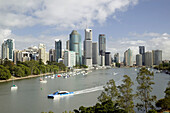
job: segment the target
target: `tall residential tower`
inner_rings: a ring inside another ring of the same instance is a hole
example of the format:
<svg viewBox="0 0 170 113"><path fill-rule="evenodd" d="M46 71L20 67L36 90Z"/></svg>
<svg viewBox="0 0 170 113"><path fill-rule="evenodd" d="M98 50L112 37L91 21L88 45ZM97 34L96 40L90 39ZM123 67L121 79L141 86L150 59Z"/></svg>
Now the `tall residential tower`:
<svg viewBox="0 0 170 113"><path fill-rule="evenodd" d="M15 46L14 39L4 39L4 43L3 41L2 46L1 52L2 50L1 57L3 59L7 58L9 60L13 61L13 55L15 48Z"/></svg>
<svg viewBox="0 0 170 113"><path fill-rule="evenodd" d="M62 58L62 41L58 39L55 39L55 61L58 62L58 59Z"/></svg>
<svg viewBox="0 0 170 113"><path fill-rule="evenodd" d="M69 47L70 51L74 51L76 54L76 65L81 65L82 63L82 48L81 39L81 35L75 30L74 29L70 35L69 43Z"/></svg>
<svg viewBox="0 0 170 113"><path fill-rule="evenodd" d="M84 47L84 64L88 66L89 67L93 66L92 65L92 29L85 29L85 34Z"/></svg>

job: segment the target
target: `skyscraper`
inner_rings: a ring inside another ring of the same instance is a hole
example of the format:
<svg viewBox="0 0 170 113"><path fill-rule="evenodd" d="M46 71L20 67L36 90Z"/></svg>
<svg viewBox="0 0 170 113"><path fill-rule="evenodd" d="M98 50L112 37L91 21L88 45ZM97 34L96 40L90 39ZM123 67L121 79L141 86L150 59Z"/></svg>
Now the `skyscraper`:
<svg viewBox="0 0 170 113"><path fill-rule="evenodd" d="M61 40L57 39L55 39L55 61L58 62L58 59L61 58L62 58L62 44Z"/></svg>
<svg viewBox="0 0 170 113"><path fill-rule="evenodd" d="M162 50L154 50L152 51L153 57L153 65L158 65L162 63Z"/></svg>
<svg viewBox="0 0 170 113"><path fill-rule="evenodd" d="M111 53L109 52L105 52L105 64L106 66L110 66L111 64Z"/></svg>
<svg viewBox="0 0 170 113"><path fill-rule="evenodd" d="M38 48L40 49L38 51L39 55L39 59L42 59L42 62L46 64L46 60L47 62L46 57L46 46L45 45L40 43Z"/></svg>
<svg viewBox="0 0 170 113"><path fill-rule="evenodd" d="M141 54L137 54L136 57L136 66L142 66L142 55Z"/></svg>
<svg viewBox="0 0 170 113"><path fill-rule="evenodd" d="M146 65L144 64L145 62L145 46L139 46L139 54L143 55L142 56L142 65Z"/></svg>
<svg viewBox="0 0 170 113"><path fill-rule="evenodd" d="M49 60L50 62L55 61L55 50L54 49L50 49L49 52Z"/></svg>
<svg viewBox="0 0 170 113"><path fill-rule="evenodd" d="M106 39L105 34L100 34L99 37L99 55L105 56L106 46Z"/></svg>
<svg viewBox="0 0 170 113"><path fill-rule="evenodd" d="M69 43L70 43L68 39L66 42L66 49L69 50L70 50L69 47Z"/></svg>
<svg viewBox="0 0 170 113"><path fill-rule="evenodd" d="M133 50L129 49L125 51L124 54L124 65L127 66L133 66L133 62L132 51Z"/></svg>
<svg viewBox="0 0 170 113"><path fill-rule="evenodd" d="M4 42L2 44L2 50L0 51L2 51L1 55L2 59L5 59L6 58L12 61L13 61L13 56L15 48L15 46L14 39L4 39Z"/></svg>
<svg viewBox="0 0 170 113"><path fill-rule="evenodd" d="M99 34L99 54L101 58L101 65L104 66L105 64L105 59L106 45L106 39L105 34Z"/></svg>
<svg viewBox="0 0 170 113"><path fill-rule="evenodd" d="M149 67L153 65L153 57L152 52L146 52L145 55L145 66L148 66Z"/></svg>
<svg viewBox="0 0 170 113"><path fill-rule="evenodd" d="M81 65L82 63L82 48L81 39L81 35L75 30L74 29L70 35L70 40L69 38L70 42L69 47L70 51L74 51L76 54L76 65Z"/></svg>
<svg viewBox="0 0 170 113"><path fill-rule="evenodd" d="M93 42L92 45L92 61L93 65L97 65L98 63L98 53L97 42Z"/></svg>
<svg viewBox="0 0 170 113"><path fill-rule="evenodd" d="M85 65L89 66L88 67L92 66L92 30L90 29L85 29L85 34L84 47L84 61Z"/></svg>

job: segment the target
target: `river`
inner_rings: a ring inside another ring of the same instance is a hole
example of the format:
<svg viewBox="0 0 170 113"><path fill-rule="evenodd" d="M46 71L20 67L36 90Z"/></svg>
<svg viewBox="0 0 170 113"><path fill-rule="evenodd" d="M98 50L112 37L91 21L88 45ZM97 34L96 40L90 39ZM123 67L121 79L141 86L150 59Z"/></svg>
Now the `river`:
<svg viewBox="0 0 170 113"><path fill-rule="evenodd" d="M121 80L123 79L123 75L129 75L134 83L133 89L136 90L135 89L137 85L136 79L137 73L134 68L111 68L113 69L98 70L94 70L90 73L89 74L84 76L82 75L73 76L66 79L62 78L63 77L53 79L47 78L47 83L45 84L40 83L39 78L33 78L22 80L18 80L14 82L18 87L18 90L14 91L11 91L10 86L11 88L12 82L0 83L0 113L37 113L52 111L55 113L63 113L61 112L72 110L76 108L77 109L81 106L91 106L98 102L97 98L101 93L103 85L105 85L110 79L114 79L117 85L122 84ZM168 81L170 80L170 76L164 73L155 73L155 75L154 79L155 85L153 85L153 91L152 93L156 95L158 100L159 99L164 97L164 90L166 89ZM52 100L54 99L48 99L47 96L48 94L52 93L57 90L64 90L76 92L76 94L71 96L65 97L61 97L63 98Z"/></svg>

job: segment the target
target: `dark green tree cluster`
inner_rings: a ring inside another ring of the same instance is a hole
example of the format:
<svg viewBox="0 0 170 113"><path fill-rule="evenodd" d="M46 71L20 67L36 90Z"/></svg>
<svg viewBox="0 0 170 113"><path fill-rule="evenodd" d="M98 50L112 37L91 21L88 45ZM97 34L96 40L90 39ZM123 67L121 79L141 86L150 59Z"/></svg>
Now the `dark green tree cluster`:
<svg viewBox="0 0 170 113"><path fill-rule="evenodd" d="M120 67L120 63L116 63L116 67Z"/></svg>
<svg viewBox="0 0 170 113"><path fill-rule="evenodd" d="M77 65L73 67L75 68L88 68L88 66L84 65L83 63L82 65Z"/></svg>
<svg viewBox="0 0 170 113"><path fill-rule="evenodd" d="M66 70L66 66L64 64L55 62L46 62L49 64L45 65L40 58L39 62L34 60L23 62L18 61L16 65L11 61L7 59L6 58L0 66L0 80L5 80L10 78L11 76L12 75L18 77L24 77L30 75L36 75L46 73L57 73L59 71L64 71Z"/></svg>
<svg viewBox="0 0 170 113"><path fill-rule="evenodd" d="M170 63L161 63L163 64L159 64L159 65L154 67L155 69L162 70L166 70L170 71Z"/></svg>
<svg viewBox="0 0 170 113"><path fill-rule="evenodd" d="M111 100L107 100L107 101L100 103L102 104L98 103L94 106L90 107L85 107L81 106L78 111L76 108L74 111L76 113L129 113L124 110L120 108L119 108L118 104L113 104L115 103Z"/></svg>
<svg viewBox="0 0 170 113"><path fill-rule="evenodd" d="M0 65L0 79L3 80L9 79L11 77L11 73L10 72L7 68L2 65Z"/></svg>

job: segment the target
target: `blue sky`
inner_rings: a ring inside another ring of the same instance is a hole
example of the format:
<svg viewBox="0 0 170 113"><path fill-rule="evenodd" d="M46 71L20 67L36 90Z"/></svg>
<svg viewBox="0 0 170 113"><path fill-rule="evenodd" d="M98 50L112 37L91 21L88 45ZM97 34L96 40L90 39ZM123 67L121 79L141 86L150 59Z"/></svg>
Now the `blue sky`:
<svg viewBox="0 0 170 113"><path fill-rule="evenodd" d="M93 41L97 41L99 33L106 34L107 40L107 51L112 51L112 56L117 52L121 53L121 57L123 57L123 52L129 48L133 49L134 57L138 52L138 45L145 45L148 52L154 49L163 49L163 59L170 59L170 12L170 0L90 0L84 1L80 3L79 0L62 0L64 1L56 0L50 0L47 2L44 0L40 0L35 2L34 0L24 0L21 2L17 2L17 0L0 0L0 45L4 38L14 38L16 43L16 49L21 50L34 45L38 46L39 43L43 43L47 45L47 50L54 47L54 39L58 38L63 40L63 45L65 45L65 41L68 39L69 35L74 28L82 35L82 40L84 40L84 30L86 27L86 25L93 30Z"/></svg>

